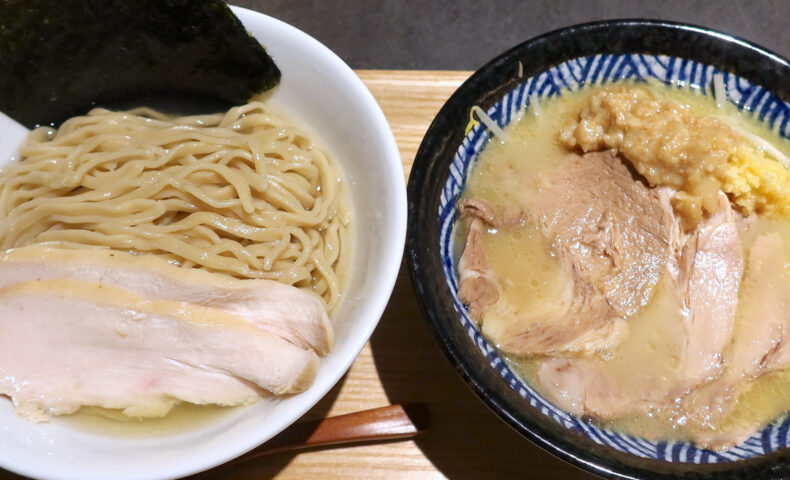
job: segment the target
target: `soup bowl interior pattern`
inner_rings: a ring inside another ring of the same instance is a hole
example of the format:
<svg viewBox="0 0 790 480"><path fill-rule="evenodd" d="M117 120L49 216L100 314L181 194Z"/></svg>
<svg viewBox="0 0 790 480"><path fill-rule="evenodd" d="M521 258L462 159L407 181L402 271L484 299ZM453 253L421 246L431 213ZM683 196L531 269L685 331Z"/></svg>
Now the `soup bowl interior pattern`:
<svg viewBox="0 0 790 480"><path fill-rule="evenodd" d="M786 138L790 138L790 89L790 67L784 59L751 44L717 32L687 25L639 20L592 23L559 30L521 44L482 67L450 98L431 125L418 153L409 182L409 231L407 235L407 254L414 284L432 330L448 357L478 396L511 426L551 452L601 476L651 478L682 475L761 478L790 470L786 451L790 438L790 417L780 418L741 444L722 453L705 450L684 442L652 441L598 427L594 423L572 416L556 407L514 374L495 348L482 335L458 297L457 260L462 246L452 232L458 216L457 204L474 163L491 138L483 123L466 132L471 106L480 106L502 128L522 116L532 99L546 99L594 85L602 85L621 80L657 81L675 88L696 89L712 97L714 76L722 76L728 101L767 124Z"/></svg>

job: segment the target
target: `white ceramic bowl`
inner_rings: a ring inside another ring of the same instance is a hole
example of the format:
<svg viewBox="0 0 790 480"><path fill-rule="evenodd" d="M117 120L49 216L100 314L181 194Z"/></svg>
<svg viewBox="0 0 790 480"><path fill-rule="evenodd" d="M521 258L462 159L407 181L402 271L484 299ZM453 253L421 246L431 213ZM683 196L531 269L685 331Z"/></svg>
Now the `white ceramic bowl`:
<svg viewBox="0 0 790 480"><path fill-rule="evenodd" d="M233 11L248 29L267 49L282 72L282 80L271 100L299 118L318 135L344 171L352 199L357 232L345 299L332 317L336 332L336 348L322 362L316 382L307 392L288 398L263 401L221 417L211 423L177 434L144 438L106 436L72 428L58 422L32 424L16 416L8 399L0 397L0 467L31 477L86 480L107 479L173 478L192 474L225 462L263 443L299 418L330 390L350 366L375 328L390 296L401 261L406 227L406 191L400 156L390 128L379 106L362 82L344 62L319 42L293 27L260 13L235 7ZM25 132L0 117L0 145L19 145ZM1 150L0 165L10 160Z"/></svg>

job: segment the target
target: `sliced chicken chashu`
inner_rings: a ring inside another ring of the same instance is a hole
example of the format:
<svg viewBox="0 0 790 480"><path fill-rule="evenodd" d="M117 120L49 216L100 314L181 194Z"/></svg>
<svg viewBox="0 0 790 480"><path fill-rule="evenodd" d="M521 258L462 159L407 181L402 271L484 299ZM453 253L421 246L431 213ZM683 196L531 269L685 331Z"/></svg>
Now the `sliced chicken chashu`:
<svg viewBox="0 0 790 480"><path fill-rule="evenodd" d="M318 298L299 289L270 280L237 280L195 269L184 269L152 256L146 255L137 256L126 253L106 250L74 250L32 246L8 250L0 258L0 288L19 282L49 279L73 279L120 287L142 297L154 300L167 299L218 309L244 318L263 329L300 347L312 349L320 355L327 355L333 348L334 334L324 307Z"/></svg>
<svg viewBox="0 0 790 480"><path fill-rule="evenodd" d="M317 372L318 356L312 351L303 349L268 333L246 319L225 312L168 300L149 300L112 286L69 280L45 280L16 284L0 289L0 393L11 397L19 414L33 420L43 420L49 415L70 414L85 404L124 410L130 416L161 416L180 400L200 404L236 405L252 402L266 392L281 394L299 392L311 385Z"/></svg>

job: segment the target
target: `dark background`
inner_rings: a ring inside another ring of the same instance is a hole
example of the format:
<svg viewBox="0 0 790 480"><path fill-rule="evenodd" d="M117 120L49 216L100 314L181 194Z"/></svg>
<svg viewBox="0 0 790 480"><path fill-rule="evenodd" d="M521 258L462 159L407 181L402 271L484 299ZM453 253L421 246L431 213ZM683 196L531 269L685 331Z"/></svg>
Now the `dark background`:
<svg viewBox="0 0 790 480"><path fill-rule="evenodd" d="M651 18L678 21L710 27L759 44L785 57L790 56L790 0L651 0L554 0L532 1L502 0L336 0L231 0L230 3L262 12L291 24L309 34L329 47L355 69L435 69L474 70L505 50L527 39L563 26L596 20L618 18Z"/></svg>

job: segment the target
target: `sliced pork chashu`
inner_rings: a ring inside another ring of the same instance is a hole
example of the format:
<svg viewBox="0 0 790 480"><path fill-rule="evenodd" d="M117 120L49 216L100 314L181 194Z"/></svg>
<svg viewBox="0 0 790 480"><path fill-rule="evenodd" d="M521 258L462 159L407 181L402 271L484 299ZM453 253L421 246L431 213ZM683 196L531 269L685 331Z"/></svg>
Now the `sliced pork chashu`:
<svg viewBox="0 0 790 480"><path fill-rule="evenodd" d="M680 391L713 379L721 372L723 351L731 338L744 268L738 226L735 214L726 195L720 191L718 199L719 207L717 213L701 223L685 242L680 269L679 288L685 293L686 343L682 359L684 371Z"/></svg>
<svg viewBox="0 0 790 480"><path fill-rule="evenodd" d="M785 266L788 260L782 238L778 233L757 235L750 249L746 267L749 271L748 281L744 282L735 333L722 353L723 373L713 381L690 392L683 400L684 409L690 413L687 421L695 427L690 430L695 441L705 447L717 449L729 447L747 439L763 422L756 422L751 425L737 425L733 428L724 428L723 422L735 406L738 399L755 378L770 372L790 367L790 359L786 354L785 346L790 345L790 300L786 291L788 273ZM706 334L710 338L716 338L714 334Z"/></svg>
<svg viewBox="0 0 790 480"><path fill-rule="evenodd" d="M643 326L631 328L627 354L622 352L626 345L615 347L606 361L594 356L574 358L555 358L541 361L538 376L548 395L557 405L574 414L591 414L600 419L609 420L671 406L689 390L714 379L721 373L723 352L731 340L743 267L743 262L736 218L723 194L723 204L715 215L704 221L686 241L676 276L672 270L663 277L659 293L643 311L647 318L633 318L630 322L643 322ZM705 406L693 406L698 411Z"/></svg>
<svg viewBox="0 0 790 480"><path fill-rule="evenodd" d="M687 389L715 378L720 373L722 353L731 336L743 266L737 219L723 193L719 213L703 222L692 234L684 236L670 206L668 190L648 188L612 153L569 155L562 167L544 176L536 186L524 188L524 210L537 224L567 271L568 287L555 301L556 308L538 312L516 312L507 319L482 315L484 333L499 333L493 336L500 349L508 353L555 355L570 352L588 353L584 356L568 356L542 360L537 374L553 402L570 412L612 419L672 404ZM486 228L518 228L496 215L495 209L476 198L461 204L463 215L472 219L461 269L461 298L468 298L474 314L501 300L496 281L488 268L481 241ZM648 306L666 318L653 329L630 333L634 351L624 355L617 349L617 337L626 327L625 320ZM471 296L464 290L471 276L486 295ZM604 347L610 352L605 360L591 352ZM664 286L659 300L651 304L660 283ZM642 359L639 366L615 358ZM658 355L673 359L659 364L653 360ZM651 351L657 341L662 344L660 352ZM501 324L486 330L486 321Z"/></svg>
<svg viewBox="0 0 790 480"><path fill-rule="evenodd" d="M501 220L490 204L483 200L474 198L461 201L459 205L460 215L467 225L467 234L465 248L459 260L459 273L460 277L459 296L467 304L471 314L476 318L481 318L487 309L499 299L499 292L496 281L490 269L483 244L483 238L489 226L498 227L504 226L505 221ZM516 228L516 221L511 219L509 226Z"/></svg>
<svg viewBox="0 0 790 480"><path fill-rule="evenodd" d="M678 381L679 367L675 359L680 357L684 348L685 336L681 315L666 315L674 309L679 313L681 295L669 277L665 277L659 285L653 301L635 317L629 320L629 339L604 354L548 358L539 360L538 379L546 395L556 405L571 413L578 415L588 414L602 420L609 420L646 412L671 403L673 399L669 392L674 389ZM655 322L655 318L661 318L663 322Z"/></svg>
<svg viewBox="0 0 790 480"><path fill-rule="evenodd" d="M0 394L11 396L18 413L32 420L43 420L49 415L70 414L85 405L122 409L130 416L161 416L180 400L201 404L237 405L257 400L265 391L279 394L300 392L313 383L319 359L316 354L279 338L243 318L226 312L169 300L150 300L113 286L68 279L17 283L0 289Z"/></svg>
<svg viewBox="0 0 790 480"><path fill-rule="evenodd" d="M500 324L488 330L495 333L493 340L503 351L519 355L590 351L612 345L625 327L624 319L647 304L660 277L672 261L678 227L666 197L635 179L623 162L613 152L581 154L569 154L560 167L546 174L534 185L525 185L523 195L525 204L518 207L537 224L566 271L568 286L553 310L538 312L519 312L506 318L484 319L484 332L487 322L495 321ZM461 286L459 292L462 300L481 311L479 298L466 294L465 279L491 278L483 262L464 261L463 255L460 267ZM471 229L464 253L482 250L475 243L481 241L479 227ZM492 222L485 209L478 208L470 227ZM486 293L487 305L499 295ZM475 265L473 276L465 267Z"/></svg>
<svg viewBox="0 0 790 480"><path fill-rule="evenodd" d="M120 287L142 297L153 300L174 300L217 309L239 316L257 325L261 328L298 346L314 350L320 355L327 355L333 348L334 334L325 309L317 297L293 287L269 280L236 280L194 269L184 269L148 255L137 256L126 253L107 250L73 250L31 246L9 250L0 257L0 288L20 282L51 279L69 279L100 283Z"/></svg>
<svg viewBox="0 0 790 480"><path fill-rule="evenodd" d="M676 220L667 197L636 179L626 165L612 152L582 154L569 154L563 161L562 166L544 177L535 189L527 189L528 211L538 222L553 248L571 267L580 280L593 285L606 299L618 316L630 316L649 302L655 286L670 260L677 230Z"/></svg>

